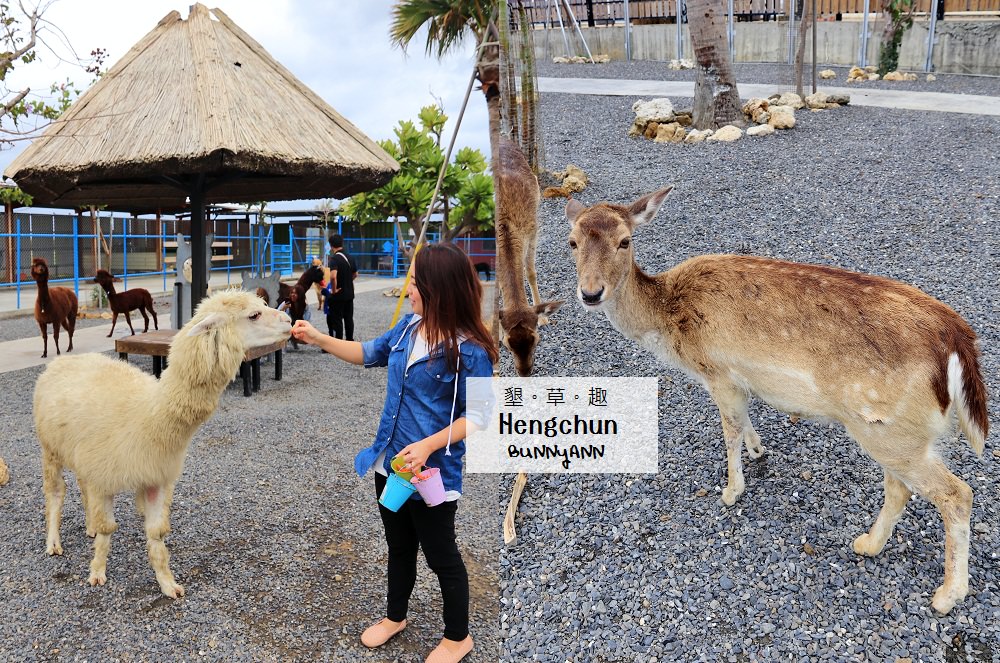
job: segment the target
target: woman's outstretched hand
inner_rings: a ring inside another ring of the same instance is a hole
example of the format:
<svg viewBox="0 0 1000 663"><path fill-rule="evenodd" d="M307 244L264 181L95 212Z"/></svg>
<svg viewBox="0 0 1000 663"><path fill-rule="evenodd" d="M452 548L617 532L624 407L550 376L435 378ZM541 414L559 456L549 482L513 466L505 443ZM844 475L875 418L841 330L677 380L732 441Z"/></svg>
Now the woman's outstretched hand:
<svg viewBox="0 0 1000 663"><path fill-rule="evenodd" d="M323 335L310 322L303 320L297 320L291 331L292 336L298 341L313 345L317 343Z"/></svg>

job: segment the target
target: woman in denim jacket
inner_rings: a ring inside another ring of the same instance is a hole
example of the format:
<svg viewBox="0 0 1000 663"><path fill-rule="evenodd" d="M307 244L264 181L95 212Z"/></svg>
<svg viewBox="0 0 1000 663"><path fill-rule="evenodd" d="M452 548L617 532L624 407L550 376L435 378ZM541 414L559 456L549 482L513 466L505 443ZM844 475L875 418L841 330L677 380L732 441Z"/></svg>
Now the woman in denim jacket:
<svg viewBox="0 0 1000 663"><path fill-rule="evenodd" d="M422 548L429 567L437 574L442 589L444 638L425 660L429 663L459 662L474 646L468 631L469 578L456 543L455 517L462 488L462 468L467 422L484 428L486 421L466 420L466 377L491 377L498 349L481 319L482 288L467 255L453 244L435 244L416 253L412 278L407 293L414 311L384 335L364 343L344 341L323 334L302 320L291 330L294 338L315 345L343 360L368 367L388 366L387 393L375 442L355 457L355 470L362 476L374 467L376 496L384 489L393 456L402 456L410 470L426 465L439 468L446 492L445 503L428 508L417 492L395 513L379 505L389 551L386 617L364 630L360 641L369 648L379 647L405 628L408 601L416 580L417 548Z"/></svg>

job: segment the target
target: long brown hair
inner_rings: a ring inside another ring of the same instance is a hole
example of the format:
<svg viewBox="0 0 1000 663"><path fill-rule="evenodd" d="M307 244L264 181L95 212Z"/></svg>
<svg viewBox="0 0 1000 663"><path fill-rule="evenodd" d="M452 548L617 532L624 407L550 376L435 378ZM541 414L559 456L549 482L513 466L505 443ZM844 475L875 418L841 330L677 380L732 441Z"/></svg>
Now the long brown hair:
<svg viewBox="0 0 1000 663"><path fill-rule="evenodd" d="M420 295L423 305L423 324L428 347L434 348L440 344L449 367L454 368L458 363L458 335L462 334L485 349L492 363L496 363L498 359L498 350L493 338L482 320L482 288L478 276L466 254L453 243L439 243L426 246L418 251L414 259L414 284Z"/></svg>

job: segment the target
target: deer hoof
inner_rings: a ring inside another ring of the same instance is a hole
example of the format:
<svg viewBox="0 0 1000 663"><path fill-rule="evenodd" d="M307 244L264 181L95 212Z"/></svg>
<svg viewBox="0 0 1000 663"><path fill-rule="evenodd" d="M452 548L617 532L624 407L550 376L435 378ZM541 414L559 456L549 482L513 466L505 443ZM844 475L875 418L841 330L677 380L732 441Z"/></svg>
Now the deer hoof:
<svg viewBox="0 0 1000 663"><path fill-rule="evenodd" d="M729 506L733 506L744 490L738 490L727 486L723 491L721 500L724 505Z"/></svg>
<svg viewBox="0 0 1000 663"><path fill-rule="evenodd" d="M967 587L963 590L960 588L952 588L942 585L935 592L932 601L932 608L938 613L942 615L948 614L957 603L964 599L967 593Z"/></svg>
<svg viewBox="0 0 1000 663"><path fill-rule="evenodd" d="M877 556L881 551L883 547L876 547L874 542L870 534L866 533L857 537L853 543L853 549L857 554L867 556Z"/></svg>

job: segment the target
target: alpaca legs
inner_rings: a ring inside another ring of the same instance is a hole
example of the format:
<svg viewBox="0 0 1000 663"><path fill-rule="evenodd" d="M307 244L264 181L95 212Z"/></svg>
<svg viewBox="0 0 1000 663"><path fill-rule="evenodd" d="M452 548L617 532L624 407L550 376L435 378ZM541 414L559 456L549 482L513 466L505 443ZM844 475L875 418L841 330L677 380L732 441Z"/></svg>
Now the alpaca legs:
<svg viewBox="0 0 1000 663"><path fill-rule="evenodd" d="M148 309L150 315L152 316L154 325L154 329L158 330L158 323L157 316L153 308L151 302ZM146 329L148 332L148 323Z"/></svg>
<svg viewBox="0 0 1000 663"><path fill-rule="evenodd" d="M43 475L43 486L46 508L45 512L47 529L46 550L49 555L63 555L59 531L61 523L62 508L66 489L65 481L62 475L62 465L53 453L46 452L43 447L42 455Z"/></svg>
<svg viewBox="0 0 1000 663"><path fill-rule="evenodd" d="M90 498L91 506L91 512L94 517L94 527L97 532L94 543L94 556L90 565L90 574L88 581L91 586L105 584L107 580L106 573L106 564L110 548L111 536L117 529L117 524L114 518L113 509L113 495L99 495L91 494Z"/></svg>
<svg viewBox="0 0 1000 663"><path fill-rule="evenodd" d="M86 533L88 537L92 538L96 536L95 524L96 520L92 510L97 502L91 499L91 490L86 483L78 478L78 483L81 493L81 500L85 515L85 521Z"/></svg>
<svg viewBox="0 0 1000 663"><path fill-rule="evenodd" d="M67 332L69 337L69 344L66 352L71 352L73 349L73 337L75 329L75 325L77 314L76 303L65 321L63 321L63 325Z"/></svg>
<svg viewBox="0 0 1000 663"><path fill-rule="evenodd" d="M133 326L131 322L130 316L130 312L126 310L124 313L125 319L128 326L132 335L135 334ZM147 324L147 331L148 329L148 322Z"/></svg>
<svg viewBox="0 0 1000 663"><path fill-rule="evenodd" d="M144 506L148 556L163 594L171 598L178 598L184 595L184 588L176 583L173 575L169 567L169 554L163 540L170 530L169 519L169 509L172 498L173 487L154 487L146 488L142 499Z"/></svg>
<svg viewBox="0 0 1000 663"><path fill-rule="evenodd" d="M43 349L43 354L41 355L42 359L47 357L47 347L48 343L47 324L43 322L39 322L39 325L44 344Z"/></svg>
<svg viewBox="0 0 1000 663"><path fill-rule="evenodd" d="M112 324L112 326L107 337L111 337L112 335L117 322L117 319L119 314L117 311L113 311Z"/></svg>
<svg viewBox="0 0 1000 663"><path fill-rule="evenodd" d="M144 333L148 332L149 320L146 310L145 306L141 306L138 310L142 316L144 323Z"/></svg>

